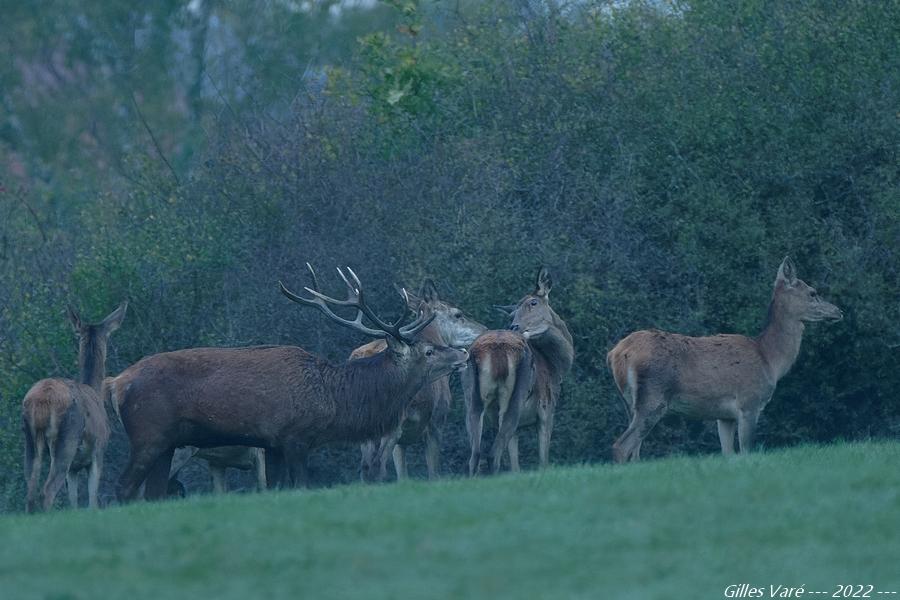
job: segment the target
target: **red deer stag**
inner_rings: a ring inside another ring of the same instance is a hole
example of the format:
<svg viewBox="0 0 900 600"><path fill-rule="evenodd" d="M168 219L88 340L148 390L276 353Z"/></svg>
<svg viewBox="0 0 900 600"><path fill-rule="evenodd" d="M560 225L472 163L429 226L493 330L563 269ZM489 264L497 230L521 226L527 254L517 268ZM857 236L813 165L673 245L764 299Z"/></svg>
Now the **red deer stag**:
<svg viewBox="0 0 900 600"><path fill-rule="evenodd" d="M737 335L718 335L707 337L693 337L653 330L634 332L618 343L607 355L607 361L630 418L629 426L612 447L616 462L638 461L642 442L659 420L670 410L699 420L717 419L722 454L733 454L736 427L742 453L752 450L758 417L772 397L778 381L787 373L797 358L806 321L837 320L843 318L840 309L820 298L814 289L798 278L792 260L786 256L779 268L765 326L761 334L754 338Z"/></svg>
<svg viewBox="0 0 900 600"><path fill-rule="evenodd" d="M265 466L265 451L261 448L242 446L223 446L207 448L200 448L193 446L179 448L175 451L170 472L170 480L177 478L178 473L193 459L203 460L207 465L212 481L213 493L223 493L227 492L226 475L226 469L231 468L247 471L252 471L256 477L256 487L258 491L264 491L267 487L267 480ZM173 481L168 486L177 490L179 485ZM175 495L184 495L177 491Z"/></svg>
<svg viewBox="0 0 900 600"><path fill-rule="evenodd" d="M404 414L401 426L378 440L365 442L361 447L362 458L360 468L362 481L386 480L387 459L392 456L398 481L407 477L406 448L424 438L426 446L426 463L429 480L439 476L441 436L442 428L449 413L452 399L448 376L440 378L425 386L418 392ZM468 347L486 328L481 324L469 318L457 307L441 299L432 279L426 279L418 296L410 293L404 294L409 308L416 315L425 309L436 316L434 321L417 335L418 340L459 348ZM383 340L376 340L354 350L350 359L364 358L385 350L386 345Z"/></svg>
<svg viewBox="0 0 900 600"><path fill-rule="evenodd" d="M552 432L554 411L559 397L562 378L570 369L574 359L573 339L565 323L550 306L548 298L552 283L549 271L542 267L538 273L535 290L523 298L517 305L506 307L512 319L509 331L487 331L470 346L470 368L463 373L463 387L466 399L467 423L471 447L469 473L474 476L479 468L481 439L485 412L489 410L499 426L491 452L493 473L499 472L504 451L508 448L511 470L519 471L517 427L538 423L539 457L541 469L549 465L549 446Z"/></svg>
<svg viewBox="0 0 900 600"><path fill-rule="evenodd" d="M119 495L124 501L135 498L142 482L146 479L145 494L150 500L165 496L174 448L188 445L203 447L238 445L266 448L267 472L279 474L288 484L306 485L306 458L310 449L335 441L359 442L381 436L397 427L404 409L423 385L466 365L467 352L414 340L414 336L431 322L433 315L422 314L407 326L382 321L365 302L361 283L352 270L338 271L348 290L347 300L336 300L321 293L313 269L308 265L314 288L305 288L312 298L298 296L280 284L282 293L299 304L315 307L334 321L369 336L387 340L387 351L366 359L334 365L296 346L266 346L239 348L197 348L159 354L141 360L107 384L131 441L131 457L120 481ZM333 312L331 306L355 309L354 319L343 318ZM375 327L363 324L365 316Z"/></svg>
<svg viewBox="0 0 900 600"><path fill-rule="evenodd" d="M71 507L78 507L78 473L89 468L88 487L90 508L98 508L98 488L102 470L104 453L110 434L106 411L99 392L105 376L105 364L109 335L119 328L127 310L127 301L123 303L99 324L85 324L72 308L68 308L68 316L79 339L79 381L56 378L45 379L35 383L27 393L23 401L23 425L25 441L25 475L27 483L26 511L32 512L37 508L39 479L41 474L45 446L49 449L50 459L49 472L42 491L42 509L50 510L64 481L67 485Z"/></svg>

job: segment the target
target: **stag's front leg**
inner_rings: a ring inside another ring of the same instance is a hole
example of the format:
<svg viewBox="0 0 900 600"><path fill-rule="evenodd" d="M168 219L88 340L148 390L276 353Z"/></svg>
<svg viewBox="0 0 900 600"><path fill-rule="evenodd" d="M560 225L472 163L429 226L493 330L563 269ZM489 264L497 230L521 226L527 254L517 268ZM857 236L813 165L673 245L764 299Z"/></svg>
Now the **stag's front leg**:
<svg viewBox="0 0 900 600"><path fill-rule="evenodd" d="M755 439L755 432L759 415L758 411L742 413L737 422L740 447L740 454L748 453L753 450Z"/></svg>
<svg viewBox="0 0 900 600"><path fill-rule="evenodd" d="M291 486L307 488L309 483L308 478L307 462L308 458L308 449L302 441L296 440L286 444L284 450L284 455Z"/></svg>
<svg viewBox="0 0 900 600"><path fill-rule="evenodd" d="M737 422L733 420L719 419L717 422L718 432L722 453L724 455L728 456L734 454L734 440L735 430L737 426Z"/></svg>
<svg viewBox="0 0 900 600"><path fill-rule="evenodd" d="M227 490L226 481L225 468L220 466L216 466L209 464L209 470L212 481L212 486L214 494L224 494Z"/></svg>

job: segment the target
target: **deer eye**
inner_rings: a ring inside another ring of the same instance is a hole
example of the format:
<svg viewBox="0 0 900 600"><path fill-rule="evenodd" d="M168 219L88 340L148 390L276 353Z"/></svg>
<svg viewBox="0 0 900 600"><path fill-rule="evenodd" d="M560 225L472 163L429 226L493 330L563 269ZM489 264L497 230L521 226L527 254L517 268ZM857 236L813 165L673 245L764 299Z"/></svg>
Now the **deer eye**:
<svg viewBox="0 0 900 600"><path fill-rule="evenodd" d="M533 299L530 303L531 306L536 306L538 303L539 302L535 299Z"/></svg>
<svg viewBox="0 0 900 600"><path fill-rule="evenodd" d="M425 354L427 357L431 357L434 353L434 350L430 348L426 350Z"/></svg>

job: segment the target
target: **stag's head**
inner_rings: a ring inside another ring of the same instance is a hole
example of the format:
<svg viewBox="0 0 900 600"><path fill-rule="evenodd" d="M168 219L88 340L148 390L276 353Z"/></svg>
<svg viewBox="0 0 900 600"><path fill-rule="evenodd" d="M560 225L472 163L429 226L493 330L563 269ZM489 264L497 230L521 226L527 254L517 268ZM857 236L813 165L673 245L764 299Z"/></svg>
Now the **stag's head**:
<svg viewBox="0 0 900 600"><path fill-rule="evenodd" d="M434 321L437 314L426 304L420 306L414 321L402 327L403 315L394 323L383 321L365 302L361 282L352 269L347 268L347 274L341 269L337 270L347 289L347 300L337 300L321 293L315 272L307 262L307 267L312 278L313 286L304 288L313 298L304 298L290 291L279 282L282 293L293 301L303 305L316 307L333 321L371 337L384 339L387 344L386 350L392 362L406 372L424 375L427 382L437 379L465 366L468 358L468 352L439 344L417 339L417 334ZM354 319L347 319L339 316L332 311L331 306L353 308L356 312ZM408 305L412 302L407 291L400 290ZM374 325L370 326L363 323L363 316Z"/></svg>
<svg viewBox="0 0 900 600"><path fill-rule="evenodd" d="M67 311L69 319L75 332L78 337L80 346L79 351L79 356L88 356L92 354L101 353L105 358L106 347L109 336L120 327L126 313L128 302L124 300L117 308L99 323L85 323L73 307L68 306Z"/></svg>
<svg viewBox="0 0 900 600"><path fill-rule="evenodd" d="M467 316L456 306L440 298L437 288L431 279L425 279L418 295L400 291L404 296L411 311L419 315L421 311L430 311L434 316L434 323L438 329L442 338L447 345L456 348L466 348L472 344L478 336L486 330L485 326Z"/></svg>
<svg viewBox="0 0 900 600"><path fill-rule="evenodd" d="M554 314L549 303L549 295L552 285L552 280L547 267L541 267L538 273L534 291L526 296L516 305L505 307L497 307L504 311L507 311L511 319L510 330L519 331L527 339L536 338L546 333L554 324Z"/></svg>
<svg viewBox="0 0 900 600"><path fill-rule="evenodd" d="M790 257L785 257L779 268L775 283L773 304L775 309L782 315L791 320L812 322L825 320L834 321L840 320L843 316L842 311L836 306L822 299L815 289L797 277L796 268Z"/></svg>

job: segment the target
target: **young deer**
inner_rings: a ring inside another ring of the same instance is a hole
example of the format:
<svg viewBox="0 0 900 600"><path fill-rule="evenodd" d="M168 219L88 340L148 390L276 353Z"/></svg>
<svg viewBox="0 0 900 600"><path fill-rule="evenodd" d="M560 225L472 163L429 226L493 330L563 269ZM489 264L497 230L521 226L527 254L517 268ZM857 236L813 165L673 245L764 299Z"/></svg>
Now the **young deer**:
<svg viewBox="0 0 900 600"><path fill-rule="evenodd" d="M361 445L360 475L363 481L385 481L388 457L392 457L398 481L407 477L406 448L424 438L426 446L426 463L429 480L438 477L440 469L441 431L449 413L452 399L448 376L444 376L422 387L404 413L400 426L379 440L369 441ZM410 293L403 293L409 308L415 315L426 310L435 316L434 321L417 335L418 340L459 348L467 348L487 328L468 317L458 307L441 299L433 280L426 279L418 296ZM351 359L365 358L384 351L386 344L383 340L377 340L356 348L351 355Z"/></svg>
<svg viewBox="0 0 900 600"><path fill-rule="evenodd" d="M105 408L99 393L105 374L105 362L109 335L120 326L127 308L127 301L123 303L99 324L85 324L72 308L68 308L68 316L79 339L79 381L56 378L45 379L35 383L27 393L23 401L23 425L25 441L25 475L27 483L26 511L33 512L38 504L38 487L45 447L49 448L50 469L41 494L43 498L42 509L50 510L63 483L67 483L69 500L72 507L77 507L77 473L89 468L88 490L90 507L98 508L97 495L105 448L110 434Z"/></svg>
<svg viewBox="0 0 900 600"><path fill-rule="evenodd" d="M693 337L653 330L634 332L618 343L606 356L631 421L627 429L612 446L616 462L638 460L642 442L659 420L670 410L697 419L717 419L722 454L734 454L734 431L737 427L741 453L752 450L758 417L772 397L778 381L787 373L797 358L806 321L841 320L841 310L820 298L814 289L798 278L792 260L786 256L779 269L764 331L754 339L740 335L717 335L709 337Z"/></svg>
<svg viewBox="0 0 900 600"><path fill-rule="evenodd" d="M179 488L176 482L178 473L193 459L198 459L206 462L212 481L213 492L218 494L227 492L226 475L226 469L231 468L253 472L256 478L256 487L259 492L267 489L267 480L265 466L265 451L261 448L242 446L222 446L207 448L200 448L193 446L185 446L175 451L170 472L170 488ZM184 495L180 492L175 495Z"/></svg>
<svg viewBox="0 0 900 600"><path fill-rule="evenodd" d="M491 450L493 473L499 471L504 450L508 449L512 471L519 471L517 427L538 424L540 466L545 469L549 464L549 449L555 408L559 398L562 378L569 372L574 359L573 339L565 323L550 306L549 298L552 282L548 269L540 268L534 291L523 298L517 305L506 307L512 319L509 331L489 331L478 338L470 348L470 367L462 375L467 411L467 425L471 447L469 473L474 476L479 468L481 439L485 412L490 409L498 424L498 432Z"/></svg>

